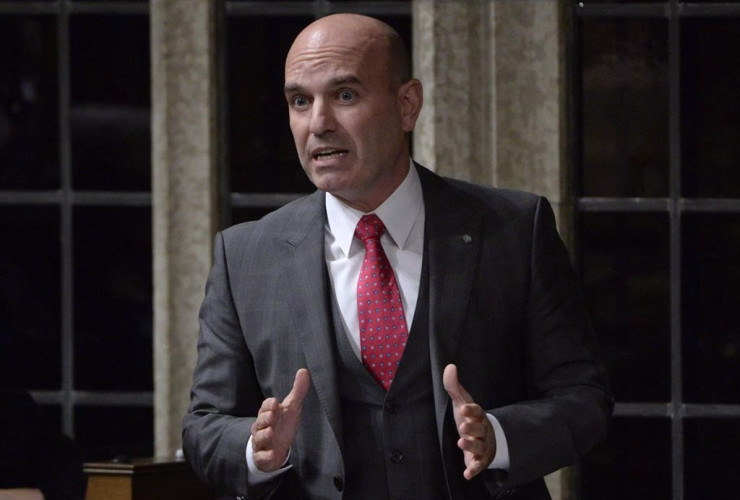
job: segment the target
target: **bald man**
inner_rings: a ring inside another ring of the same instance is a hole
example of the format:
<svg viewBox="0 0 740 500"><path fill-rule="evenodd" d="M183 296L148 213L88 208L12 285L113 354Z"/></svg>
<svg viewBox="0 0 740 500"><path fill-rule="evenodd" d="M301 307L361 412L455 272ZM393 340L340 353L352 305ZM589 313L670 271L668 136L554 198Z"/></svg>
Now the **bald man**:
<svg viewBox="0 0 740 500"><path fill-rule="evenodd" d="M542 476L572 463L604 437L613 404L603 367L596 359L593 337L567 253L556 231L552 211L547 201L534 195L482 187L437 176L409 159L409 138L423 103L422 83L410 77L408 55L398 34L386 24L369 17L344 14L325 17L308 26L296 39L285 61L285 91L292 131L301 164L318 191L257 221L232 227L215 237L215 261L200 314L201 328L190 412L185 418L183 438L186 457L203 480L227 493L249 498L400 499L550 498Z"/></svg>

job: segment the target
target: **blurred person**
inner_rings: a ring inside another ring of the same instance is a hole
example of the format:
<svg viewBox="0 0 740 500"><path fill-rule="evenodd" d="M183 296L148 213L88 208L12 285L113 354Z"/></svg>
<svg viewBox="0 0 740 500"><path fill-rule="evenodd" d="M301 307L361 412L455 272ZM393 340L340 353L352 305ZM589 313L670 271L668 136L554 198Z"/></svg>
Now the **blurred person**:
<svg viewBox="0 0 740 500"><path fill-rule="evenodd" d="M83 500L85 489L85 483L80 455L76 447L70 439L59 432L51 428L40 418L37 406L28 392L0 389L1 410L0 415L0 500Z"/></svg>

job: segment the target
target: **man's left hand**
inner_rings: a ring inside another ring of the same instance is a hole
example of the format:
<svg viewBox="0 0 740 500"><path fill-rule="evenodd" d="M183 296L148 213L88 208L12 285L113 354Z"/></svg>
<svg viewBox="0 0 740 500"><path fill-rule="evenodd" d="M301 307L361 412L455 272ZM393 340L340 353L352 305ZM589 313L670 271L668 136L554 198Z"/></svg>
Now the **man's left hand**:
<svg viewBox="0 0 740 500"><path fill-rule="evenodd" d="M443 384L452 401L454 418L460 437L457 444L463 451L466 468L464 476L468 481L487 468L495 456L496 450L496 441L493 428L483 409L475 403L470 395L459 382L457 368L453 363L445 368L443 376Z"/></svg>

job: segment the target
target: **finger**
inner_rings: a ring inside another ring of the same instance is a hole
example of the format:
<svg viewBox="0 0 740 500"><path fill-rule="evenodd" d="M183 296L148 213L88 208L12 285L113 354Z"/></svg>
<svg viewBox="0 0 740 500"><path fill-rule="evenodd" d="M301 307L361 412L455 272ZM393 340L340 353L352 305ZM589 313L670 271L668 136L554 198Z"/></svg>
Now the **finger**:
<svg viewBox="0 0 740 500"><path fill-rule="evenodd" d="M458 413L460 416L472 421L483 422L484 419L487 419L483 410L480 406L474 403L468 403L463 405L458 408Z"/></svg>
<svg viewBox="0 0 740 500"><path fill-rule="evenodd" d="M276 452L273 450L264 450L260 451L254 451L252 457L254 462L258 469L264 472L271 472L277 469L275 465L276 457Z"/></svg>
<svg viewBox="0 0 740 500"><path fill-rule="evenodd" d="M269 427L265 429L257 431L256 433L252 435L252 444L253 450L266 450L274 448L273 443L273 439L275 432L273 427Z"/></svg>
<svg viewBox="0 0 740 500"><path fill-rule="evenodd" d="M277 399L273 397L274 398L269 398L264 400L259 410L258 411L258 415L264 412L271 411L275 411L279 406Z"/></svg>
<svg viewBox="0 0 740 500"><path fill-rule="evenodd" d="M251 431L251 435L254 442L265 430L273 428L270 425L258 419L252 424Z"/></svg>
<svg viewBox="0 0 740 500"><path fill-rule="evenodd" d="M300 406L302 403L310 387L310 375L307 369L302 368L297 371L292 389L283 401L282 405L288 407L293 405Z"/></svg>
<svg viewBox="0 0 740 500"><path fill-rule="evenodd" d="M464 472L464 476L467 480L471 480L473 478L485 469L486 465L482 461L477 459L473 459L468 466Z"/></svg>
<svg viewBox="0 0 740 500"><path fill-rule="evenodd" d="M488 435L488 430L485 424L478 422L471 422L467 421L462 423L461 423L458 429L461 437L467 437L481 439Z"/></svg>
<svg viewBox="0 0 740 500"><path fill-rule="evenodd" d="M458 379L458 372L457 368L454 364L446 365L443 375L443 384L445 389L450 396L453 403L456 407L466 403L472 403L473 400L469 393L463 388Z"/></svg>
<svg viewBox="0 0 740 500"><path fill-rule="evenodd" d="M479 456L483 456L485 453L485 444L482 440L478 439L472 439L460 438L457 443L459 448L474 455Z"/></svg>
<svg viewBox="0 0 740 500"><path fill-rule="evenodd" d="M274 425L276 419L277 413L280 409L278 407L277 411L268 410L258 414L258 416L254 423L257 431L264 429L270 426Z"/></svg>

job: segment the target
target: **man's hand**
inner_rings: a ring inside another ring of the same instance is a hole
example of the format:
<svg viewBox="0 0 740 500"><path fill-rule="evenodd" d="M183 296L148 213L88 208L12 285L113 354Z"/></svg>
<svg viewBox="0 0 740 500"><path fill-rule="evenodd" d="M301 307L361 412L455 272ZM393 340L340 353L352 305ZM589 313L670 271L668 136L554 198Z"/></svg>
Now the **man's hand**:
<svg viewBox="0 0 740 500"><path fill-rule="evenodd" d="M293 387L282 403L278 403L277 398L269 398L263 402L256 419L251 428L251 434L254 464L263 472L272 472L282 467L297 432L299 426L302 403L310 386L310 376L308 370L302 368L297 371Z"/></svg>
<svg viewBox="0 0 740 500"><path fill-rule="evenodd" d="M496 442L493 428L484 411L479 405L475 404L472 398L459 382L457 368L453 363L445 368L443 376L443 384L452 401L454 418L460 435L458 445L463 451L466 468L464 476L468 481L487 468L495 456L496 450Z"/></svg>

